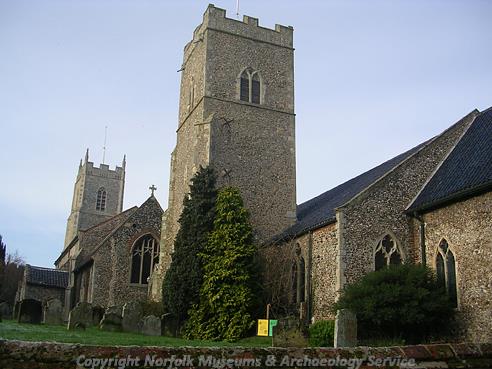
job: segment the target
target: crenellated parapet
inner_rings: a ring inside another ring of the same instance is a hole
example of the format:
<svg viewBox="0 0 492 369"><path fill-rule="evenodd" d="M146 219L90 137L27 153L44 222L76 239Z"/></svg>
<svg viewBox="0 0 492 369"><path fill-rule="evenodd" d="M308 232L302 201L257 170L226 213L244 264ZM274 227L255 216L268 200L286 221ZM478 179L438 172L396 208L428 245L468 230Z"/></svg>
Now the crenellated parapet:
<svg viewBox="0 0 492 369"><path fill-rule="evenodd" d="M224 32L252 39L256 41L264 42L283 47L289 48L293 48L293 27L276 24L274 29L263 27L259 25L259 19L244 14L242 21L237 19L229 18L226 15L226 10L221 8L216 7L210 3L203 16L203 22L193 31L193 39L185 46L184 55L186 60L189 53L193 50L192 46L199 42L203 41L203 34L207 29Z"/></svg>
<svg viewBox="0 0 492 369"><path fill-rule="evenodd" d="M120 180L124 178L125 171L123 167L116 166L114 170L110 169L109 165L105 164L100 164L99 167L95 166L93 162L87 162L82 168L85 169L85 173L90 175L95 176L114 179Z"/></svg>

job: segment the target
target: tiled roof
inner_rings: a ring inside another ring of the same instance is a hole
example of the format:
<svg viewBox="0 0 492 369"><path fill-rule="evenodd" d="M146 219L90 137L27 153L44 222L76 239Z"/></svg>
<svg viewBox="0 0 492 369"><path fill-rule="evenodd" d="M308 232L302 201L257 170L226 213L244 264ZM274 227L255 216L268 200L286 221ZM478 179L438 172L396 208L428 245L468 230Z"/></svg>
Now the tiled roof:
<svg viewBox="0 0 492 369"><path fill-rule="evenodd" d="M336 219L335 209L339 207L347 202L412 155L421 149L428 142L425 142L402 154L328 191L297 206L297 222L281 234L275 237L272 241L276 242L285 240L305 233L309 231L334 222Z"/></svg>
<svg viewBox="0 0 492 369"><path fill-rule="evenodd" d="M52 287L66 288L68 284L68 272L60 270L40 267L30 265L26 265L26 282L28 283L35 284Z"/></svg>
<svg viewBox="0 0 492 369"><path fill-rule="evenodd" d="M492 108L489 108L478 115L469 128L420 193L411 205L407 211L428 210L478 192L492 189Z"/></svg>

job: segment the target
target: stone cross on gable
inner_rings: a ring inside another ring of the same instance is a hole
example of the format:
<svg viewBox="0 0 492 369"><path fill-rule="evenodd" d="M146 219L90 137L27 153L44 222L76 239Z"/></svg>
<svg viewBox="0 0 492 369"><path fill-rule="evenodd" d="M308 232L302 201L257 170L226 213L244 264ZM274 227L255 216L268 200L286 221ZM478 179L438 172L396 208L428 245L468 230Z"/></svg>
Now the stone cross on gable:
<svg viewBox="0 0 492 369"><path fill-rule="evenodd" d="M154 185L152 185L148 188L151 190L151 196L154 196L154 191L158 190L156 189L158 188Z"/></svg>

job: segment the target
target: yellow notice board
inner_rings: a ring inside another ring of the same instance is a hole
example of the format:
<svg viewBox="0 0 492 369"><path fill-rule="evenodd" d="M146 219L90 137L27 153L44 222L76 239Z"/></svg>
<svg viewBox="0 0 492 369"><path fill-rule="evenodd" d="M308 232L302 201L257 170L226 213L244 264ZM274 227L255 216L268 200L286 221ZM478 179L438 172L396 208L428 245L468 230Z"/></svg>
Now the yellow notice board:
<svg viewBox="0 0 492 369"><path fill-rule="evenodd" d="M259 319L258 322L258 328L257 335L260 336L268 336L269 334L269 320L263 319Z"/></svg>

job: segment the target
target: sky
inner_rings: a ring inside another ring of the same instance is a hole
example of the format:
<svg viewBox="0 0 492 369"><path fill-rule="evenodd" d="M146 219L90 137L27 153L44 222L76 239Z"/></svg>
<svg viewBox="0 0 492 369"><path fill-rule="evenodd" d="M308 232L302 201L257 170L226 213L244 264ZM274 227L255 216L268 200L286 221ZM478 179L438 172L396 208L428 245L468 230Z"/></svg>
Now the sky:
<svg viewBox="0 0 492 369"><path fill-rule="evenodd" d="M151 194L147 187L154 183L158 188L156 195L163 208L167 207L170 155L175 144L182 51L202 17L209 1L199 0L0 0L0 231L9 252L17 251L29 264L51 267L61 251L79 162L89 147L91 160L97 165L103 160L104 126L108 126L106 161L113 169L127 154L127 166L124 208L139 205ZM492 1L418 0L360 0L240 0L239 13L258 17L261 25L272 29L276 23L294 26L297 180L297 200L301 203L365 171L438 134L474 109L484 110L492 105L492 21ZM227 10L228 17L236 18L236 0L215 0L214 4Z"/></svg>

